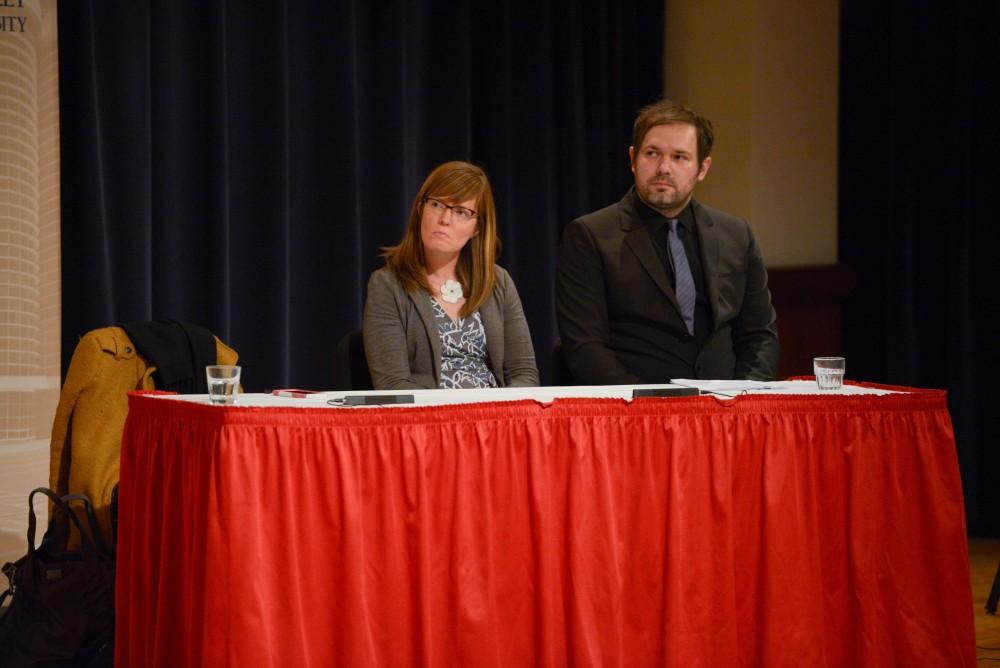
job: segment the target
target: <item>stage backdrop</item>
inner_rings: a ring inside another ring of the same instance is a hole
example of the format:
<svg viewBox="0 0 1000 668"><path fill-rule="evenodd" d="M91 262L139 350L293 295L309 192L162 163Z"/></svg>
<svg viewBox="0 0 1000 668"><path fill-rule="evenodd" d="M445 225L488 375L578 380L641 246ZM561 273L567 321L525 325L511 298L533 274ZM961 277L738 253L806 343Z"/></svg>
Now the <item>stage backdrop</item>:
<svg viewBox="0 0 1000 668"><path fill-rule="evenodd" d="M368 275L379 266L378 248L399 241L413 195L430 169L445 160L466 159L482 165L491 177L498 202L503 266L509 269L520 290L543 375L556 334L552 291L559 231L571 218L621 198L630 181L626 154L635 109L661 95L663 1L509 3L501 0L350 2L129 2L61 2L59 8L62 118L64 286L64 366L79 336L97 326L136 320L175 318L204 324L240 352L246 389L256 391L282 386L330 387L335 341L360 324Z"/></svg>
<svg viewBox="0 0 1000 668"><path fill-rule="evenodd" d="M996 46L996 27L1000 22L1000 2L921 3L872 3L861 0L844 0L842 9L840 144L840 260L857 270L859 288L846 306L845 343L849 369L863 370L866 379L947 389L956 434L970 534L1000 536L1000 450L997 446L1000 424L994 398L997 375L996 331L997 311L996 157L1000 149L1000 133L989 94L1000 66L1000 51Z"/></svg>

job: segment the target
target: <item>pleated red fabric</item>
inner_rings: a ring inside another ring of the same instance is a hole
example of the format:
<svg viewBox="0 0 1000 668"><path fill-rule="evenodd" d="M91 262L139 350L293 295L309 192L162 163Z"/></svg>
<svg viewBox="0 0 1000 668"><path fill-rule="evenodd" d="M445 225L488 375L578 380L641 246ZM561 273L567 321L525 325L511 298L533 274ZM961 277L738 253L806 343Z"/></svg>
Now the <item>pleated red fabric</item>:
<svg viewBox="0 0 1000 668"><path fill-rule="evenodd" d="M709 397L635 400L566 400L419 408L323 409L217 407L133 394L122 446L117 587L117 666L769 666L975 666L974 631L963 501L952 428L943 391L915 391L911 394L875 397L751 396L724 401Z"/></svg>

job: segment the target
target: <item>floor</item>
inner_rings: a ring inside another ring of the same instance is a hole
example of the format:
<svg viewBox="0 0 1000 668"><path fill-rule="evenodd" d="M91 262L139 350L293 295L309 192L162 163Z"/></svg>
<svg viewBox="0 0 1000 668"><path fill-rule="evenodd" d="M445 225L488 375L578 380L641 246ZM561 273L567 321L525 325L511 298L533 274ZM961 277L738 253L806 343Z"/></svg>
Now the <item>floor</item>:
<svg viewBox="0 0 1000 668"><path fill-rule="evenodd" d="M1000 539L969 538L969 545L977 650L978 666L1000 666L1000 617L986 613L985 604L1000 563Z"/></svg>

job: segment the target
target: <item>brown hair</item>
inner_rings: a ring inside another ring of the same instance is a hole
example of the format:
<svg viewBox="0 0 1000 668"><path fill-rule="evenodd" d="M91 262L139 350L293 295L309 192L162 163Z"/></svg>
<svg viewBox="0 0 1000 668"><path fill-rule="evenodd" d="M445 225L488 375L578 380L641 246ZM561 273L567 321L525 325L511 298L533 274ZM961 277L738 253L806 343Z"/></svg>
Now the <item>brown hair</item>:
<svg viewBox="0 0 1000 668"><path fill-rule="evenodd" d="M411 294L421 288L431 293L425 272L426 260L421 237L421 218L426 199L430 197L453 203L476 199L476 233L461 250L456 269L456 277L462 286L467 300L458 314L463 317L473 313L491 294L495 284L495 263L499 248L496 226L496 210L490 183L484 171L478 166L463 161L451 161L438 166L428 175L413 201L404 237L398 245L381 249L387 266L393 270L406 291Z"/></svg>
<svg viewBox="0 0 1000 668"><path fill-rule="evenodd" d="M690 124L696 129L697 139L698 161L699 165L710 155L714 142L714 134L711 122L692 110L670 100L662 99L641 109L638 114L634 123L632 145L637 154L640 150L643 140L650 129L658 125L681 124Z"/></svg>

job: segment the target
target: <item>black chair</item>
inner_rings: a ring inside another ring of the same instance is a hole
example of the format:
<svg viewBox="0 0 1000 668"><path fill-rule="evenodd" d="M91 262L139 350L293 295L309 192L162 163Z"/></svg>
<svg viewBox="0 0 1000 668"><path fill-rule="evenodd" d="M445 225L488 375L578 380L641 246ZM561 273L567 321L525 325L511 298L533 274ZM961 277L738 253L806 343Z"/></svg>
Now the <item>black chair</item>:
<svg viewBox="0 0 1000 668"><path fill-rule="evenodd" d="M989 614L996 615L998 600L1000 600L1000 565L998 565L998 569L994 579L986 605L986 609Z"/></svg>
<svg viewBox="0 0 1000 668"><path fill-rule="evenodd" d="M338 342L335 349L334 368L334 381L331 389L338 390L374 390L365 354L362 334L362 330L358 329L347 333Z"/></svg>
<svg viewBox="0 0 1000 668"><path fill-rule="evenodd" d="M560 339L557 339L554 345L551 358L552 386L569 386L577 384L574 379L565 358Z"/></svg>

